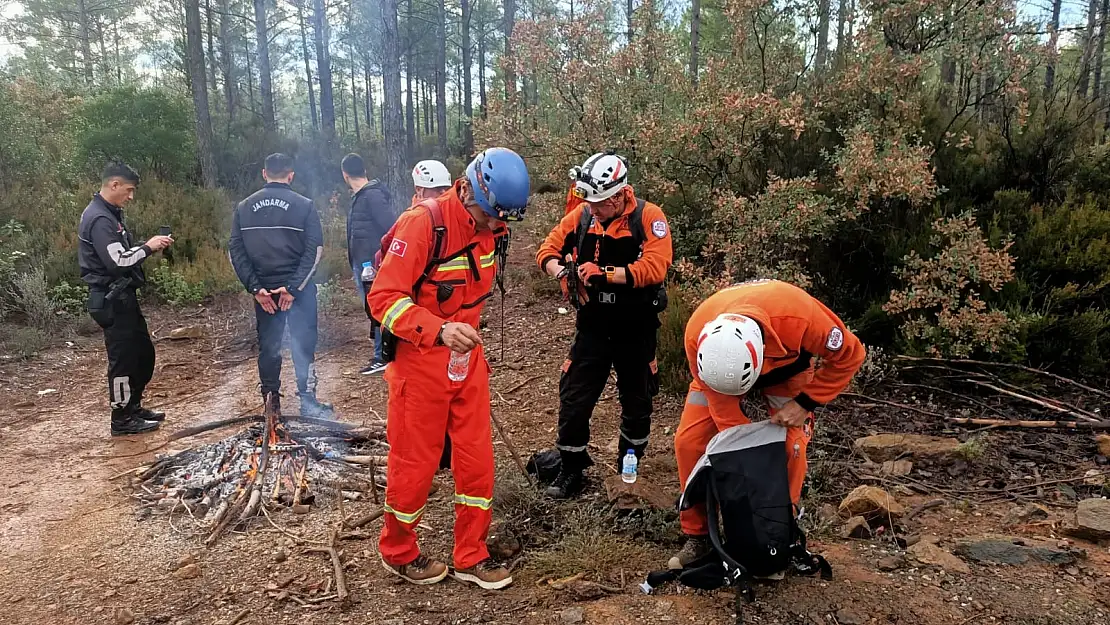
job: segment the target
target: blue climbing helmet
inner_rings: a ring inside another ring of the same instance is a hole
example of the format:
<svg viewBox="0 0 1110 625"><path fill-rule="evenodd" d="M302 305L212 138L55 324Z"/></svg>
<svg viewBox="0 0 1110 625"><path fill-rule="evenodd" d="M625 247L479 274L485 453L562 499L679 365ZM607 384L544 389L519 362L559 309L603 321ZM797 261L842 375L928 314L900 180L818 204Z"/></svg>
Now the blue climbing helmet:
<svg viewBox="0 0 1110 625"><path fill-rule="evenodd" d="M530 182L527 168L522 158L512 150L505 148L490 148L476 156L467 168L466 173L473 191L475 201L486 214L496 219L507 221L521 221L524 217L530 193Z"/></svg>

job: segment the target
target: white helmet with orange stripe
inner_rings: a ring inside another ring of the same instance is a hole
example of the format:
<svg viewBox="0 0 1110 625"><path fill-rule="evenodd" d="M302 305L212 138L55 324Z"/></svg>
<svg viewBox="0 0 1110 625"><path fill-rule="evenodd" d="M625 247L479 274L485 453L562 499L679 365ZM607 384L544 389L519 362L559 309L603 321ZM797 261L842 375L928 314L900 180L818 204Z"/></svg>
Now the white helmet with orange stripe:
<svg viewBox="0 0 1110 625"><path fill-rule="evenodd" d="M434 189L451 186L452 182L451 176L447 168L442 162L435 160L423 160L416 164L412 172L414 187Z"/></svg>
<svg viewBox="0 0 1110 625"><path fill-rule="evenodd" d="M599 202L613 196L627 185L628 169L627 162L620 156L611 151L595 154L587 159L582 166L571 170L571 176L575 182L575 195L588 202Z"/></svg>
<svg viewBox="0 0 1110 625"><path fill-rule="evenodd" d="M752 389L762 368L764 347L761 328L753 319L741 315L725 313L720 315L704 326L698 338L697 353L697 370L699 379L711 389L719 393L734 396L744 395Z"/></svg>

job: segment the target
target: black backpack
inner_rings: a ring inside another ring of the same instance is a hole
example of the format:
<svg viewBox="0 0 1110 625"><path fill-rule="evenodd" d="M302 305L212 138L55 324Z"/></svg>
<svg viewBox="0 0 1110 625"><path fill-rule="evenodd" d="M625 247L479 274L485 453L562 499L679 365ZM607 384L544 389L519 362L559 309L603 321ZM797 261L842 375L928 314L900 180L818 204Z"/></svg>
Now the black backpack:
<svg viewBox="0 0 1110 625"><path fill-rule="evenodd" d="M705 503L709 523L709 538L714 550L681 570L655 571L641 587L646 593L664 583L675 580L689 587L705 590L733 587L737 589L736 609L737 623L741 623L741 599L754 600L751 581L758 576L768 576L786 570L803 575L821 574L824 579L832 579L832 569L824 558L807 550L805 536L797 524L790 497L786 467L785 428L766 421L732 427L715 435L687 481L678 507L683 510Z"/></svg>
<svg viewBox="0 0 1110 625"><path fill-rule="evenodd" d="M643 225L643 212L647 201L638 198L636 206L629 215L628 220L629 229L632 237L640 247L641 251L647 238ZM581 216L575 231L575 260L583 248L586 235L589 231L593 218L590 212L580 207ZM669 305L665 282L657 286L648 293L649 303L655 313L662 313Z"/></svg>

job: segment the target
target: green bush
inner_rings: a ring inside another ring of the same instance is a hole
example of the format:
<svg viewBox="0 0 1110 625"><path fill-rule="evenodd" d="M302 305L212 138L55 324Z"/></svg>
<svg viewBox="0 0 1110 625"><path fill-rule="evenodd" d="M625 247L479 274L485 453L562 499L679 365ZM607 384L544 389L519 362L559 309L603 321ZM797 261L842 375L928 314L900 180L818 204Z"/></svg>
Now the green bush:
<svg viewBox="0 0 1110 625"><path fill-rule="evenodd" d="M0 326L0 350L6 354L22 359L33 357L48 346L50 341L50 335L40 328L28 326Z"/></svg>
<svg viewBox="0 0 1110 625"><path fill-rule="evenodd" d="M161 260L152 267L148 267L147 274L148 283L158 297L172 306L189 306L199 304L204 298L206 293L203 283L191 283L179 272L170 267L165 260Z"/></svg>
<svg viewBox="0 0 1110 625"><path fill-rule="evenodd" d="M668 393L677 394L685 393L691 380L690 369L685 350L685 333L686 325L696 306L678 287L672 286L668 288L668 308L661 316L661 325L658 336L657 355L661 388Z"/></svg>
<svg viewBox="0 0 1110 625"><path fill-rule="evenodd" d="M52 290L47 281L45 274L41 268L35 268L25 273L19 274L14 280L16 307L23 317L24 323L34 328L47 332L53 329L58 323L58 312L65 313L58 306L52 295Z"/></svg>

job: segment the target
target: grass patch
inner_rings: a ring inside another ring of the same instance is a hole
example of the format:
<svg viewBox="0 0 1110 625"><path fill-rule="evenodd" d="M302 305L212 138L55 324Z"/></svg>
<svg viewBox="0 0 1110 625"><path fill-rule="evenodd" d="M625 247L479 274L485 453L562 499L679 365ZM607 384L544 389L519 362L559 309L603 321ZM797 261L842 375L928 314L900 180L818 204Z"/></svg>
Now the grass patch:
<svg viewBox="0 0 1110 625"><path fill-rule="evenodd" d="M967 462L972 463L983 457L989 446L989 442L986 436L979 435L971 437L966 441L958 445L956 449L956 454Z"/></svg>
<svg viewBox="0 0 1110 625"><path fill-rule="evenodd" d="M50 334L38 328L30 326L21 326L7 325L0 328L0 351L17 359L27 359L36 355L50 344Z"/></svg>

